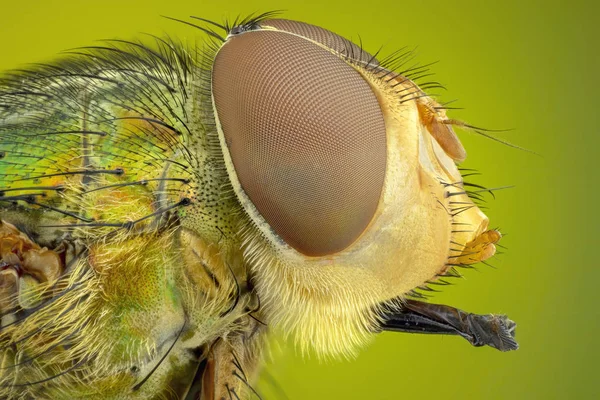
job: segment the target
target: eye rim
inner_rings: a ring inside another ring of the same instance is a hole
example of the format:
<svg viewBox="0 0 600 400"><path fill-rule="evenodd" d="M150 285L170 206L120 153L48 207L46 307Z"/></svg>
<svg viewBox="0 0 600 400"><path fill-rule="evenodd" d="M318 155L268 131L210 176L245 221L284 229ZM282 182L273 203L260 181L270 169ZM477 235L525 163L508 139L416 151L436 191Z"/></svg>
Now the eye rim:
<svg viewBox="0 0 600 400"><path fill-rule="evenodd" d="M379 66L379 62L376 57L365 50L362 45L358 45L342 36L334 32L319 26L297 21L281 18L275 19L267 19L259 22L260 27L264 29L274 29L278 31L296 35L305 39L319 44L336 53L345 60L365 67L372 68Z"/></svg>

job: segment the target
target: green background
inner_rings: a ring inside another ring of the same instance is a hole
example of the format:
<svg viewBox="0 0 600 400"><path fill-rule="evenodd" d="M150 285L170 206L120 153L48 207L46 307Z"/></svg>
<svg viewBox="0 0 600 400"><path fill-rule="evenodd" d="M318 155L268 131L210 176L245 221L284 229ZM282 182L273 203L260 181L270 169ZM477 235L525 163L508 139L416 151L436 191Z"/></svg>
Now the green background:
<svg viewBox="0 0 600 400"><path fill-rule="evenodd" d="M497 199L488 202L491 224L509 234L501 241L509 249L492 262L498 269L481 266L478 271L467 271L464 278L431 299L478 313L506 313L518 323L517 334L521 349L504 354L488 348L473 348L464 340L452 337L382 334L353 361L324 363L303 359L282 344L273 347L273 360L258 385L265 399L414 399L583 399L600 398L596 337L599 329L598 286L599 271L597 150L600 121L594 101L599 92L598 13L592 2L524 1L489 2L469 1L386 2L314 1L110 1L0 1L0 69L23 67L26 63L50 60L60 50L91 44L102 38L133 38L144 32L194 38L198 31L161 18L161 14L180 18L195 15L217 20L258 11L286 9L285 17L313 23L355 39L360 36L367 50L375 51L383 44L385 53L403 46L418 46L419 62L441 61L433 67L437 79L448 88L441 100L459 99L454 105L466 108L449 114L479 126L516 129L500 134L504 139L537 152L540 156L516 150L468 132L459 133L470 155L463 166L478 169L484 174L474 181L489 186L515 185L515 188L497 192Z"/></svg>

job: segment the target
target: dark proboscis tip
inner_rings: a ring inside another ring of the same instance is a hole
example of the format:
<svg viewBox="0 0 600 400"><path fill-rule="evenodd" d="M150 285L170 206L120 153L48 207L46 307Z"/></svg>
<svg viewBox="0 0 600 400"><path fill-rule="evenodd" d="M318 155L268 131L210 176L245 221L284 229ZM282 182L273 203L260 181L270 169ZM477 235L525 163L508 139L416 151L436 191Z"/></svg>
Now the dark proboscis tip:
<svg viewBox="0 0 600 400"><path fill-rule="evenodd" d="M515 333L516 323L504 315L487 314L483 315L473 314L445 305L433 304L412 300L405 300L400 310L390 312L384 315L384 321L380 329L387 331L432 334L458 335L464 338L474 346L478 347L487 345L501 351L509 351L518 349L518 345L515 339Z"/></svg>

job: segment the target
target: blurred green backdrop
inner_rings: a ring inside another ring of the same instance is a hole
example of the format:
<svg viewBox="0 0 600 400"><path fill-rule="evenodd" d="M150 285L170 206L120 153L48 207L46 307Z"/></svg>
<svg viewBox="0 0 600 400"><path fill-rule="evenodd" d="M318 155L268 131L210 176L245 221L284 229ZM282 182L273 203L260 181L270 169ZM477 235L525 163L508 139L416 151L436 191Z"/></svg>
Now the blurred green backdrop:
<svg viewBox="0 0 600 400"><path fill-rule="evenodd" d="M432 68L448 91L441 93L441 100L459 99L454 105L466 108L449 115L489 128L516 128L500 135L507 140L540 153L541 157L518 151L464 131L460 135L470 155L463 166L478 169L484 174L475 181L490 186L516 185L513 189L497 192L497 199L488 203L491 224L508 234L501 243L509 248L492 262L498 269L481 266L478 271L466 271L465 278L431 299L477 313L505 313L518 322L517 335L521 349L505 355L489 348L473 348L463 339L451 337L382 334L354 361L324 363L300 358L291 347L274 346L273 359L258 385L265 399L480 399L600 399L597 359L600 355L596 341L599 332L598 273L598 176L597 171L600 117L592 98L599 93L598 3L575 1L511 1L498 2L430 0L426 2L274 1L79 0L31 0L24 2L2 0L0 11L0 70L21 67L27 63L51 60L57 52L105 38L134 38L144 32L194 38L198 31L161 18L160 14L180 18L195 15L217 20L267 10L286 9L284 17L306 21L355 39L360 37L367 50L375 51L384 44L384 54L403 46L418 46L419 62L441 61Z"/></svg>

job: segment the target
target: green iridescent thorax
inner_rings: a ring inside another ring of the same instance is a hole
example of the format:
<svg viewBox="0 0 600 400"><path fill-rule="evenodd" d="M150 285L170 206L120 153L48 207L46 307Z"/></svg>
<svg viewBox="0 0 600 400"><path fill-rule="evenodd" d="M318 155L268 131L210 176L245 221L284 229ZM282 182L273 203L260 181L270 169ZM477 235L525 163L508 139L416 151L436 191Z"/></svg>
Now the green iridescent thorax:
<svg viewBox="0 0 600 400"><path fill-rule="evenodd" d="M0 397L9 398L27 395L37 398L87 397L98 398L147 398L161 392L166 397L185 392L199 364L198 354L207 351L202 346L220 336L237 318L250 299L241 296L246 281L244 267L235 251L240 246L234 234L240 223L236 200L229 190L210 113L210 100L206 94L206 71L201 67L206 55L190 56L186 48L158 41L153 49L134 45L92 50L95 59L80 57L28 72L5 76L0 88L0 218L26 235L37 246L55 254L60 261L60 277L46 281L33 277L31 269L2 286L18 299L2 310ZM21 243L30 243L9 229L0 242L12 246L8 251L16 257L28 257Z"/></svg>

